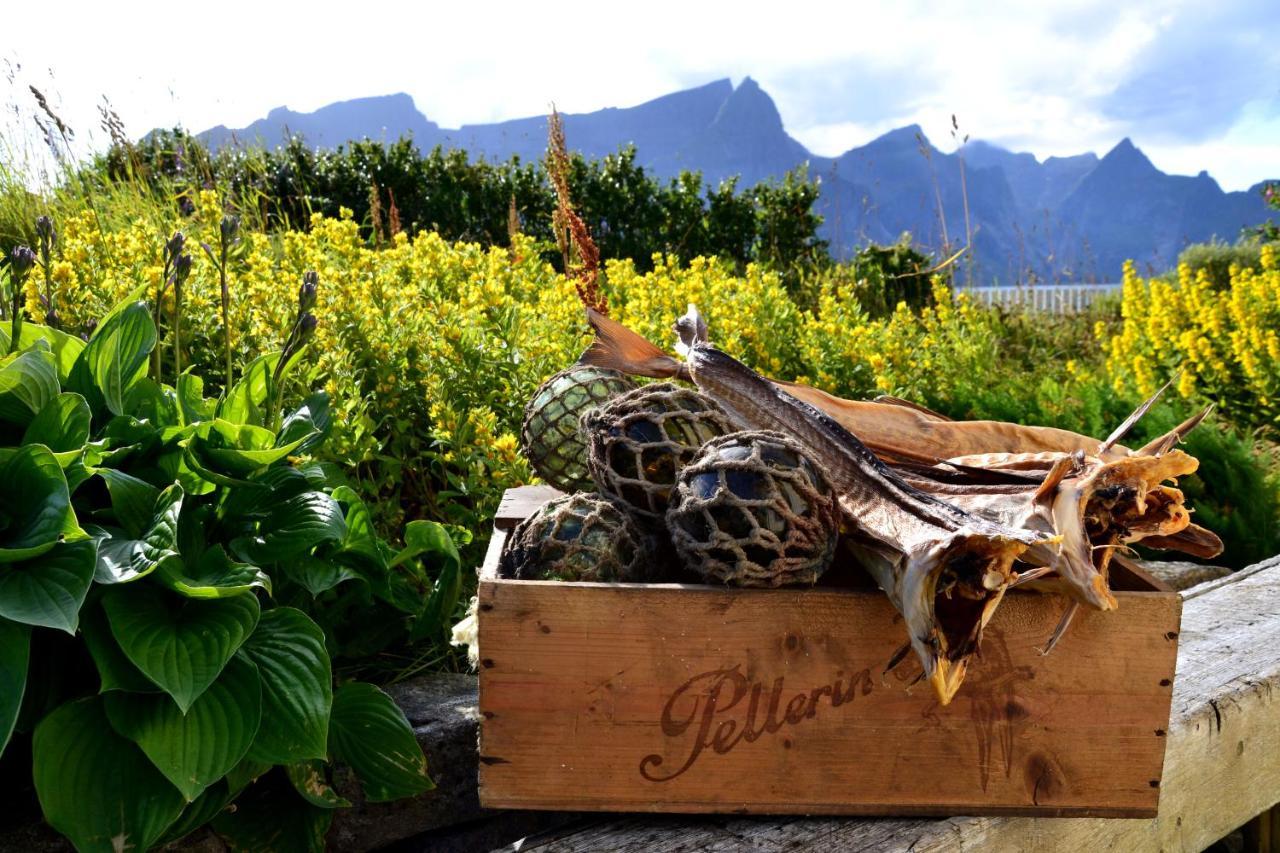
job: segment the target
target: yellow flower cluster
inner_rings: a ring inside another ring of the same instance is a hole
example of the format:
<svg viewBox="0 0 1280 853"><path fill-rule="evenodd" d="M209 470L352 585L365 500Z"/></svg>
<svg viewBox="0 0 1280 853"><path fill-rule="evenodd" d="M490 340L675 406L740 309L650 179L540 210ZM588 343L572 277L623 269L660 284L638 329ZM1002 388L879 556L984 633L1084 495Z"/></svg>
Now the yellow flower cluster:
<svg viewBox="0 0 1280 853"><path fill-rule="evenodd" d="M630 261L617 261L607 264L607 292L614 317L664 348L671 349L674 341L673 321L685 312L689 303L697 306L707 320L711 339L716 345L760 371L775 376L795 376L801 368L798 332L803 317L777 275L751 264L742 277L735 274L731 265L717 258L697 258L685 265L655 254L653 271L640 275Z"/></svg>
<svg viewBox="0 0 1280 853"><path fill-rule="evenodd" d="M1262 248L1260 270L1232 267L1229 289L1216 289L1205 271L1195 274L1184 265L1174 280L1141 279L1131 265L1126 267L1123 286L1122 323L1119 333L1106 342L1108 371L1118 393L1135 389L1146 396L1170 377L1177 375L1176 391L1184 398L1213 401L1235 420L1275 429L1280 423L1277 396L1280 392L1280 259L1271 246Z"/></svg>
<svg viewBox="0 0 1280 853"><path fill-rule="evenodd" d="M989 369L999 334L991 314L977 309L965 293L954 294L941 283L934 283L934 304L915 312L901 302L887 319L870 319L855 296L833 278L822 285L814 312L806 312L799 333L802 362L808 370L798 378L838 394L854 397L890 394L916 400L932 400L948 397L946 383L956 379L971 379Z"/></svg>

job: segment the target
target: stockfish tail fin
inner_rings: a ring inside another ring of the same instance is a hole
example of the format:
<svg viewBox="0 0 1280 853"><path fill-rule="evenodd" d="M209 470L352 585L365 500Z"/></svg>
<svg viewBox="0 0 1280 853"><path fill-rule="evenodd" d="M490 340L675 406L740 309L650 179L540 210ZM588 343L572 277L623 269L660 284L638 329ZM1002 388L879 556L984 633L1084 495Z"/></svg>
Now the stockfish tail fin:
<svg viewBox="0 0 1280 853"><path fill-rule="evenodd" d="M1220 555L1224 549L1224 543L1215 533L1199 525L1192 523L1178 533L1165 536L1150 536L1141 540L1141 544L1145 547L1162 550L1175 550L1202 559L1211 559Z"/></svg>
<svg viewBox="0 0 1280 853"><path fill-rule="evenodd" d="M1120 441L1160 398L1172 384L1172 380L1167 382L1132 412L1111 434L1101 445L1098 451L1098 455L1102 455Z"/></svg>
<svg viewBox="0 0 1280 853"><path fill-rule="evenodd" d="M615 370L626 374L664 379L677 378L688 378L687 369L683 363L666 353L649 341L620 323L589 307L586 311L587 320L595 333L595 339L579 359L579 363Z"/></svg>
<svg viewBox="0 0 1280 853"><path fill-rule="evenodd" d="M1201 411L1189 418L1169 432L1149 443L1136 452L1141 455L1162 455L1170 450L1180 442L1206 418L1213 411L1213 404L1209 404Z"/></svg>

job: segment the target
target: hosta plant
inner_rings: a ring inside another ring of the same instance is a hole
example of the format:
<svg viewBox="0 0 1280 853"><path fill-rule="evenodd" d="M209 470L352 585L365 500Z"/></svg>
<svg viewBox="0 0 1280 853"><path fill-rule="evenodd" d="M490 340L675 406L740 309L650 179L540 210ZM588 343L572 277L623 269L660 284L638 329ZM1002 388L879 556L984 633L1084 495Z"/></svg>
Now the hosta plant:
<svg viewBox="0 0 1280 853"><path fill-rule="evenodd" d="M234 850L320 849L334 810L350 804L329 782L336 761L353 769L367 801L392 800L430 788L424 755L399 708L374 684L335 679L334 663L396 640L441 636L458 596L458 554L444 528L424 521L410 524L403 549L394 550L374 534L368 508L324 466L306 460L329 430L329 400L318 393L281 417L281 389L306 347L314 280L304 288L284 350L257 358L219 400L204 397L202 380L188 371L157 381L155 313L144 302L128 299L101 321L88 342L31 322L0 331L0 450L0 781L7 790L34 789L46 821L82 851L145 850L183 837L207 824ZM379 625L372 640L351 614Z"/></svg>

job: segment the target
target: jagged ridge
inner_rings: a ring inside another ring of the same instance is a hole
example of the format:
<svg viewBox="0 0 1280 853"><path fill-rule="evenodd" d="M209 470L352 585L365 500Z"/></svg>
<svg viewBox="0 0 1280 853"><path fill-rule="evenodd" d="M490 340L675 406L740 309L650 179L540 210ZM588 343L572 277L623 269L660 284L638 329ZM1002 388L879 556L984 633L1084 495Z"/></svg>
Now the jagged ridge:
<svg viewBox="0 0 1280 853"><path fill-rule="evenodd" d="M921 245L938 250L942 246L944 221L949 242L956 247L966 242L960 169L963 157L978 281L1016 282L1029 269L1041 277L1075 280L1115 280L1126 257L1155 270L1169 267L1185 244L1213 238L1233 239L1243 227L1267 220L1269 212L1256 191L1225 193L1205 172L1194 178L1164 174L1126 137L1101 159L1092 153L1041 160L982 141L971 141L959 152L944 153L931 145L917 124L896 129L834 158L815 157L787 133L773 99L749 76L736 87L726 78L633 106L564 116L570 146L590 157L600 157L634 143L640 163L661 177L671 177L685 169L701 172L711 184L737 174L745 187L805 164L822 183L823 234L840 257L870 240L888 242L909 231ZM421 148L456 147L492 160L541 158L546 143L546 119L542 116L445 130L423 116L406 93L338 102L307 114L280 107L244 129L212 128L199 135L215 147L238 141L276 144L291 132L319 147L332 147L358 137L390 140L409 133ZM937 212L937 195L942 197L943 217Z"/></svg>

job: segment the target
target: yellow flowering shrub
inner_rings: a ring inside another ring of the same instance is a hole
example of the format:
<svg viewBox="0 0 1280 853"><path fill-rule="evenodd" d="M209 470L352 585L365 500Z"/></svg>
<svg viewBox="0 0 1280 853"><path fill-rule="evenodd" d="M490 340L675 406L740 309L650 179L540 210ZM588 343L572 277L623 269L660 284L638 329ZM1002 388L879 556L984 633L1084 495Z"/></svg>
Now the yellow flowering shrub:
<svg viewBox="0 0 1280 853"><path fill-rule="evenodd" d="M933 288L934 304L914 312L901 302L887 318L871 319L853 294L834 277L821 284L814 312L806 312L798 333L805 370L797 378L843 396L862 397L889 394L932 404L952 398L955 382L967 382L991 369L996 356L998 335L993 314L976 307L966 293L954 293L938 281Z"/></svg>
<svg viewBox="0 0 1280 853"><path fill-rule="evenodd" d="M608 262L606 291L614 318L670 351L676 338L672 328L675 319L684 313L690 303L697 305L707 320L711 339L716 345L760 371L770 375L792 377L801 372L802 364L797 332L803 318L777 274L749 264L744 275L736 276L731 264L717 258L696 258L684 266L655 254L653 271L641 275L629 260Z"/></svg>
<svg viewBox="0 0 1280 853"><path fill-rule="evenodd" d="M1170 376L1178 375L1177 392L1186 399L1214 401L1233 420L1274 430L1280 425L1277 397L1280 393L1280 260L1273 246L1262 247L1260 270L1232 266L1227 289L1216 288L1206 270L1194 273L1184 264L1174 280L1141 279L1131 265L1126 267L1123 285L1122 326L1107 342L1107 370L1117 390L1135 386L1141 394L1149 394Z"/></svg>
<svg viewBox="0 0 1280 853"><path fill-rule="evenodd" d="M465 526L477 536L467 556L476 558L503 490L535 479L517 445L524 404L544 378L570 364L590 341L573 284L540 258L541 245L519 236L511 249L448 243L435 234L398 235L378 249L365 244L348 211L336 218L314 216L309 231L245 232L230 267L230 340L236 365L280 347L304 271L318 272L317 329L304 370L295 371L295 380L330 392L333 431L324 451L369 499L387 530L420 516ZM1261 272L1237 271L1230 290L1220 292L1186 272L1173 284L1126 275L1122 320L1105 322L1095 339L1088 318L1029 316L986 309L935 281L930 305L914 310L902 304L884 316L869 316L845 275L818 275L800 303L775 273L753 266L740 275L722 260L698 258L683 264L657 255L650 273L625 260L608 262L603 285L614 317L670 350L673 322L692 301L706 314L713 342L769 376L809 382L846 397L903 396L957 417L987 417L1060 426L1103 436L1142 398L1180 365L1182 395L1219 400L1231 413L1274 424L1280 349L1280 274L1274 254L1266 254ZM215 192L198 194L193 216L166 215L162 207L142 209L138 218L96 216L88 209L60 217L58 253L51 268L55 307L67 329L83 333L117 301L142 286L148 299L163 272L162 242L176 228L186 231L189 246L216 242L223 206ZM224 339L217 267L198 249L184 295L183 362L204 377L209 394L221 386ZM42 315L43 275L29 277L28 312ZM1139 432L1184 415L1171 410L1146 419ZM1253 464L1243 444L1231 457L1237 470ZM161 336L166 365L172 365L168 329ZM1243 531L1264 524L1249 516L1235 525ZM1270 547L1268 532L1254 550ZM1220 434L1202 430L1201 442ZM1209 519L1209 501L1198 502Z"/></svg>
<svg viewBox="0 0 1280 853"><path fill-rule="evenodd" d="M387 525L400 525L405 515L438 518L482 532L503 489L532 480L516 441L523 401L542 378L572 361L587 343L573 285L539 260L533 246L524 240L513 251L447 243L431 232L410 240L399 234L388 248L372 249L361 240L354 220L316 217L309 232L247 233L230 273L232 344L237 365L281 345L304 271L316 269L320 282L315 313L319 319L305 380L331 393L334 431L326 450L378 504ZM163 272L159 247L166 233L144 220L103 232L90 212L59 221L61 259L53 266L54 301L65 327L85 331L117 301L142 285L150 295ZM223 342L217 269L197 250L184 294L183 345L187 361L212 385L220 384ZM216 243L221 206L212 192L202 196L195 217L169 223L168 230L183 228L191 246L202 240ZM27 309L39 312L37 276L32 276Z"/></svg>

